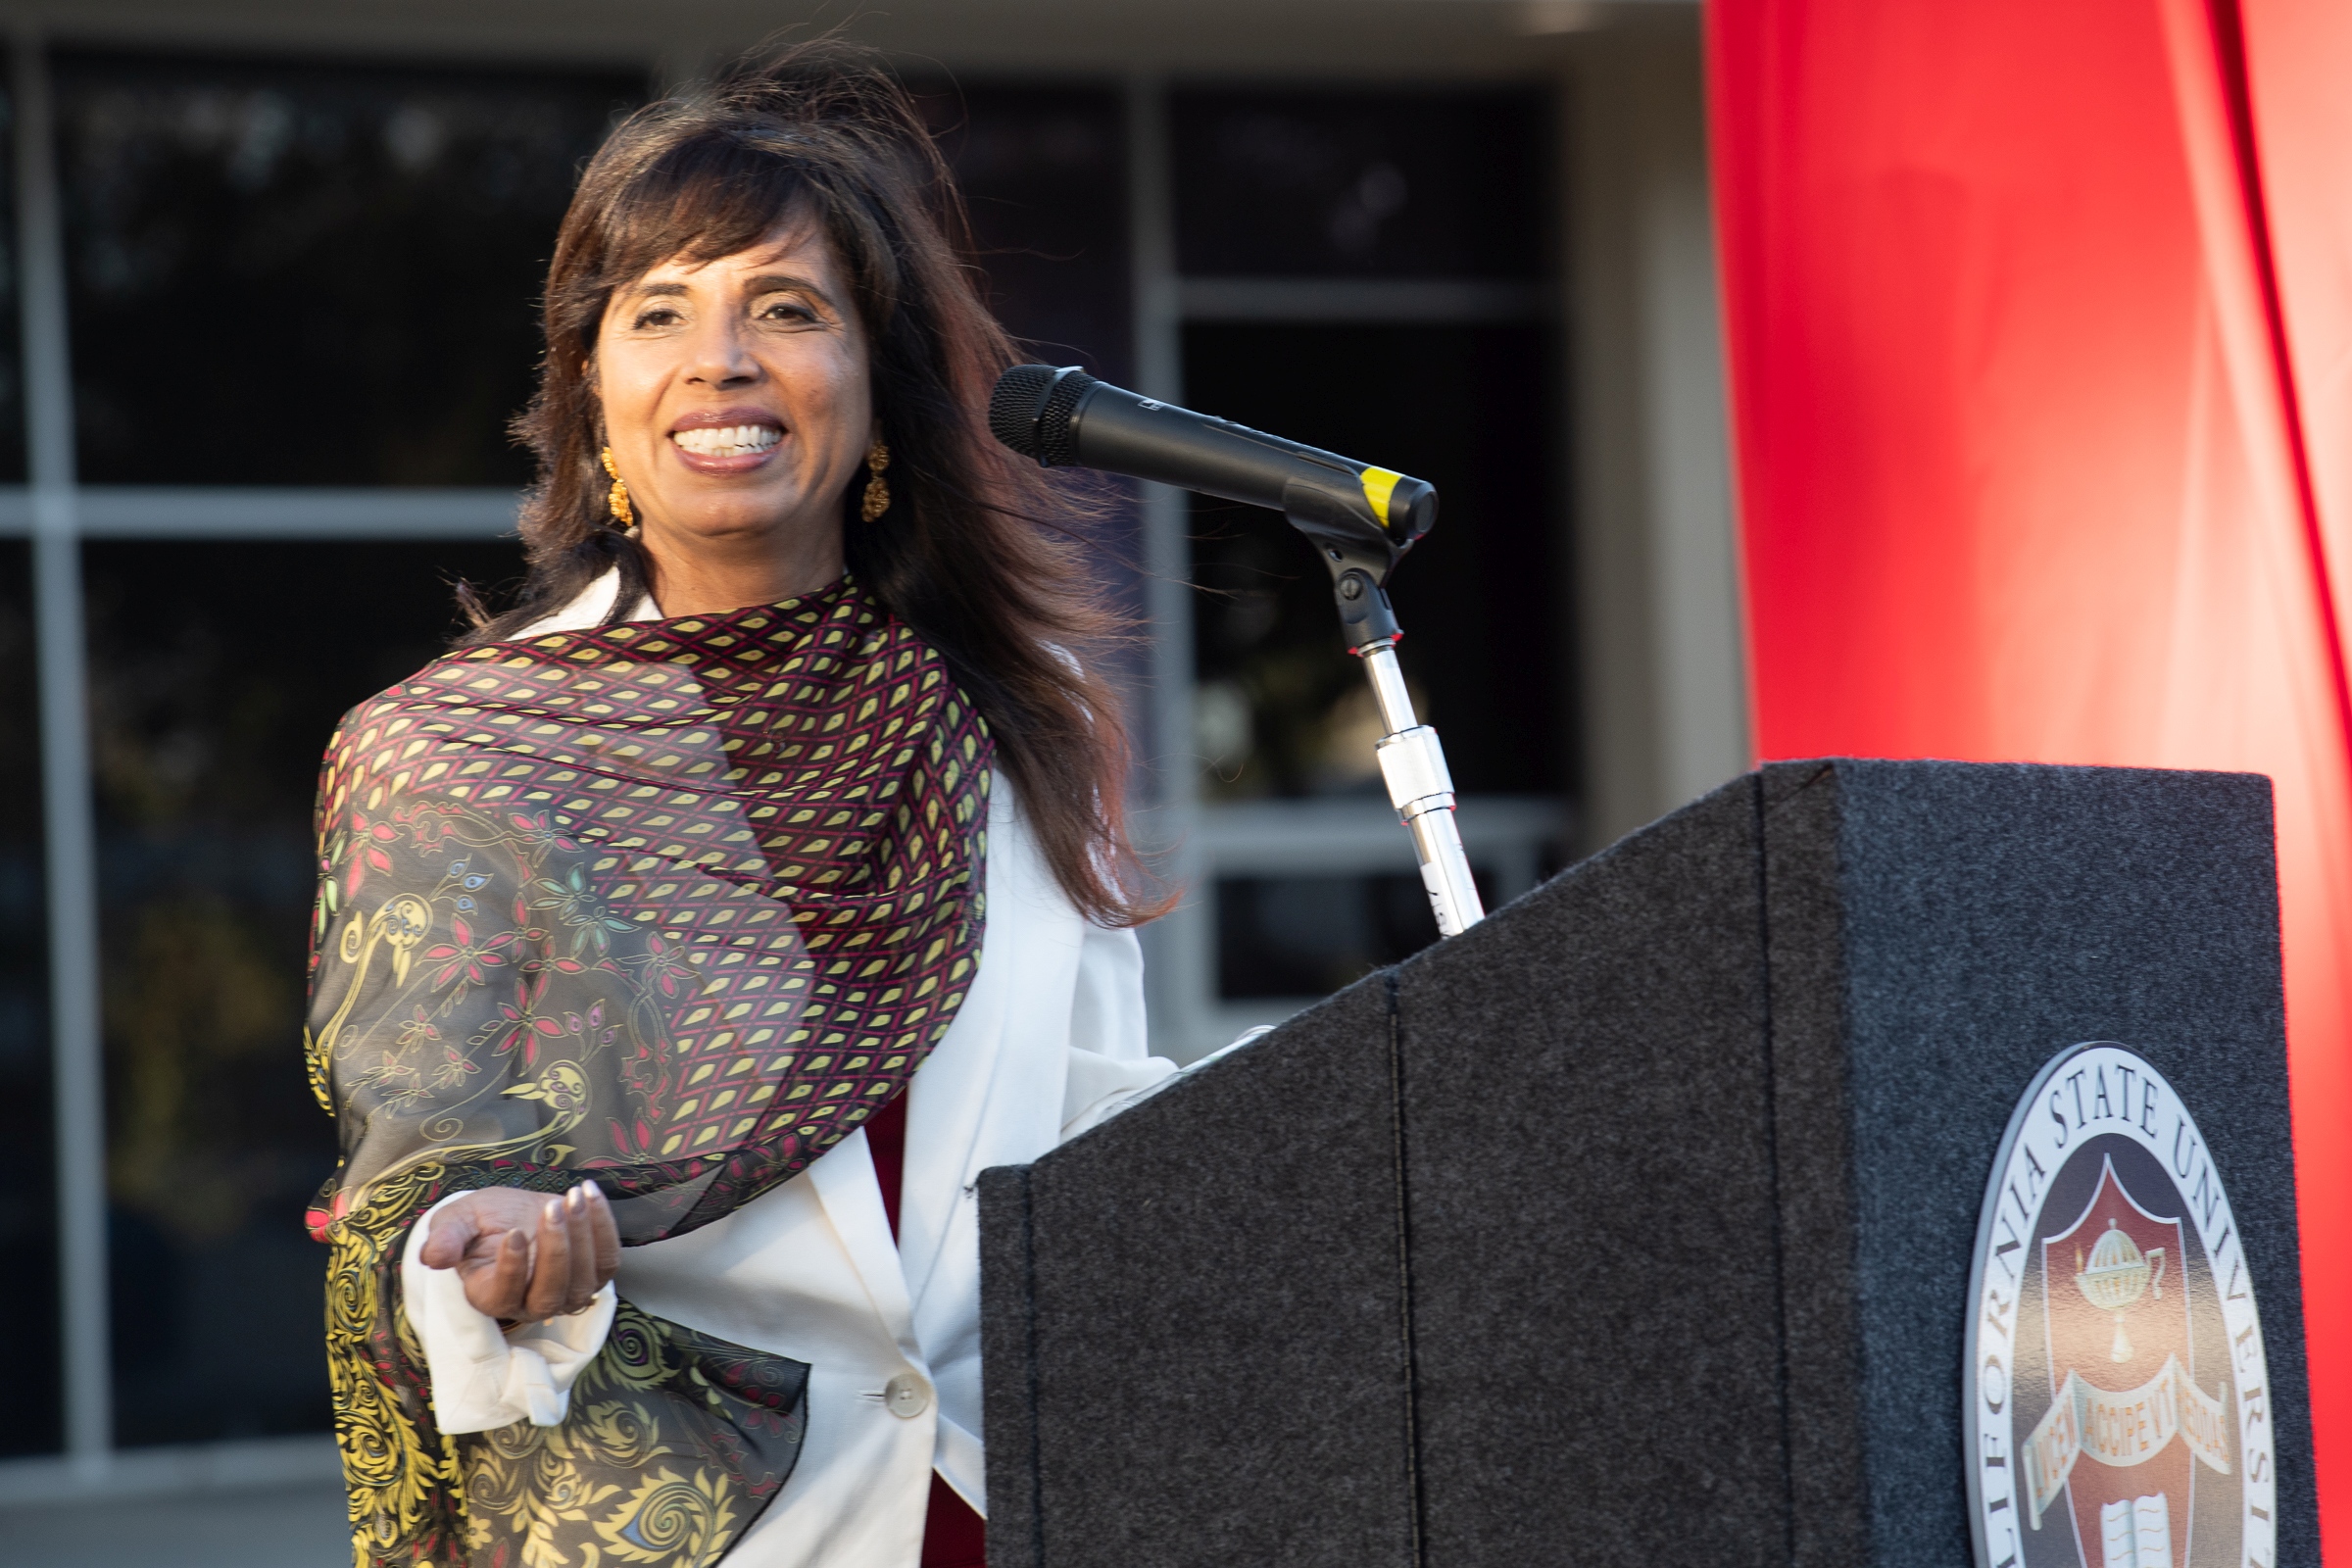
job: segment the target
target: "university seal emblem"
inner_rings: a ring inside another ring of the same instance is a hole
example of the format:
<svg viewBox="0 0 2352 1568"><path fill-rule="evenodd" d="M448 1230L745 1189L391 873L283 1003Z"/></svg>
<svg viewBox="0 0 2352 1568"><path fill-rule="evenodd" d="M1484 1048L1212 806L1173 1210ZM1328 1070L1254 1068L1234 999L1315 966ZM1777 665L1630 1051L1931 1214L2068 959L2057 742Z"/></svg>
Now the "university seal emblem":
<svg viewBox="0 0 2352 1568"><path fill-rule="evenodd" d="M2232 1568L2275 1561L2275 1468L2263 1343L2252 1284L2223 1182L2188 1107L2157 1069L2126 1046L2094 1042L2064 1051L2041 1070L2014 1112L1986 1189L1974 1256L1963 1396L1973 1526L1978 1568Z"/></svg>

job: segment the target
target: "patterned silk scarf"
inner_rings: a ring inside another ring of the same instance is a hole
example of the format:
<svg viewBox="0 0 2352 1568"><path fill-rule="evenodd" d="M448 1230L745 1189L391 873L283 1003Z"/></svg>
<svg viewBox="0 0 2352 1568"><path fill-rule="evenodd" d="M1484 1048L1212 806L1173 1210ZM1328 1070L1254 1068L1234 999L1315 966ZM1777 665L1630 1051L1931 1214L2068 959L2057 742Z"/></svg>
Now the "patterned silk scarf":
<svg viewBox="0 0 2352 1568"><path fill-rule="evenodd" d="M308 1059L315 1093L338 1120L342 1157L312 1223L331 1249L327 1324L336 1426L350 1490L356 1563L488 1568L686 1567L715 1562L782 1486L800 1449L807 1369L622 1307L604 1350L576 1382L564 1424L441 1437L420 1348L401 1309L401 1254L415 1218L447 1194L496 1184L555 1193L592 1175L610 1198L626 1245L695 1229L786 1181L899 1093L947 1029L977 963L989 739L936 653L847 582L780 606L539 637L457 652L348 714L327 752L318 804L321 891L315 918Z"/></svg>

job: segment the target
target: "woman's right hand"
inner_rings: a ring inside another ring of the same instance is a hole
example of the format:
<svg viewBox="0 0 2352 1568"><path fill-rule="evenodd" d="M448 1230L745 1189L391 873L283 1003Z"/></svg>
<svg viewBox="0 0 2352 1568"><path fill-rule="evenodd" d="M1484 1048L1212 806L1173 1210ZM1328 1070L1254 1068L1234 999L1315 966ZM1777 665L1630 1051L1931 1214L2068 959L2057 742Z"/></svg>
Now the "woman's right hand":
<svg viewBox="0 0 2352 1568"><path fill-rule="evenodd" d="M435 1211L419 1259L431 1268L459 1270L469 1304L482 1313L508 1323L539 1321L583 1310L617 1271L619 1242L609 1202L594 1182L583 1182L559 1198L500 1186L466 1193Z"/></svg>

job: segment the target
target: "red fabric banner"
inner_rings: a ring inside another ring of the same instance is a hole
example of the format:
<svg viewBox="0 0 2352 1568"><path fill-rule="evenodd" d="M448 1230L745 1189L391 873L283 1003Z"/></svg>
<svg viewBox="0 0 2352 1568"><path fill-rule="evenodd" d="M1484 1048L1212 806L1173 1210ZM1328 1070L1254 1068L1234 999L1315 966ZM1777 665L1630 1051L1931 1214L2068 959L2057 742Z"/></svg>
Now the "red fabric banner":
<svg viewBox="0 0 2352 1568"><path fill-rule="evenodd" d="M2026 0L1888 5L1883 0L1709 0L1710 95L1758 754L1768 760L1830 754L2241 769L2269 774L2276 792L2306 1302L2325 1533L2352 1560L2352 988L2339 957L2352 931L2352 734L2339 606L2352 607L2352 6L2328 0Z"/></svg>

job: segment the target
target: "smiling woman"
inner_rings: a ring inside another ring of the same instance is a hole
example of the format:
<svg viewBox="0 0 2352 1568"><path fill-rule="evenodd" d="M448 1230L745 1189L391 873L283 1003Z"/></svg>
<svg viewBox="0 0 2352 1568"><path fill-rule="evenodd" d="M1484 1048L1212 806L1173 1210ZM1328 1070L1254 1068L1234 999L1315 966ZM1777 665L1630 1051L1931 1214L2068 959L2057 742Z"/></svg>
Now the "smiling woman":
<svg viewBox="0 0 2352 1568"><path fill-rule="evenodd" d="M1163 1081L1175 1069L1145 1054L1137 923L1154 911L1118 818L1123 753L1115 699L1090 666L1110 626L1081 569L1086 510L986 438L985 394L1012 354L957 258L956 194L908 98L865 59L829 46L796 51L701 98L658 104L620 126L584 173L550 269L542 387L521 426L541 465L521 524L532 571L514 610L478 618L469 644L350 713L322 774L310 1040L313 1086L339 1122L342 1162L313 1220L330 1248L329 1352L360 1562L957 1568L982 1561L976 1173L1034 1157Z"/></svg>
<svg viewBox="0 0 2352 1568"><path fill-rule="evenodd" d="M826 583L841 566L946 660L984 718L1057 878L1087 914L1124 925L1156 910L1118 819L1126 757L1116 699L1083 657L1118 634L1082 564L1091 511L1044 470L1015 460L987 434L983 410L997 371L1019 357L974 290L974 272L956 244L967 229L950 172L911 97L846 45L806 46L704 98L655 104L622 124L589 166L560 233L546 290L542 385L518 428L538 456L541 480L520 520L533 570L515 606L481 625L484 640L514 635L547 618L610 573L605 618L626 619L651 592L665 613L759 603ZM775 430L772 455L741 453L699 467L673 435L701 423ZM895 502L870 520L853 480L859 457L886 462ZM615 480L643 528L616 527Z"/></svg>

